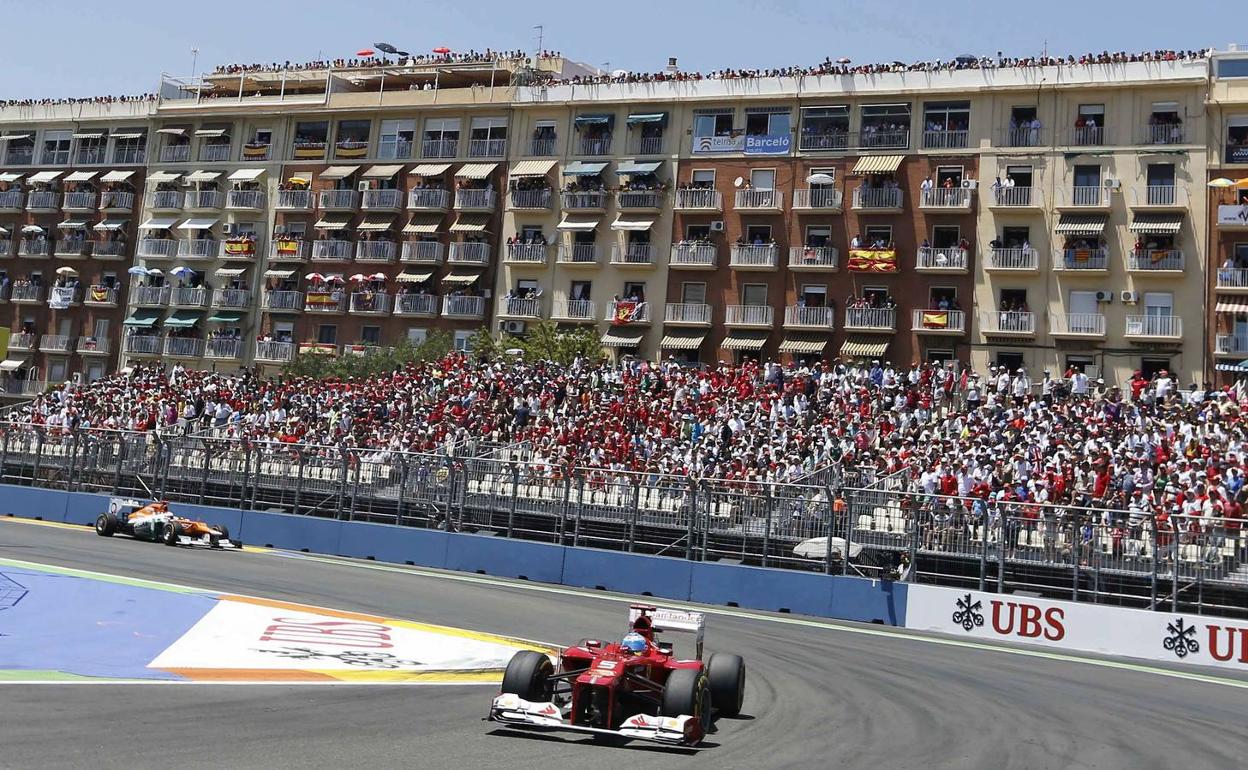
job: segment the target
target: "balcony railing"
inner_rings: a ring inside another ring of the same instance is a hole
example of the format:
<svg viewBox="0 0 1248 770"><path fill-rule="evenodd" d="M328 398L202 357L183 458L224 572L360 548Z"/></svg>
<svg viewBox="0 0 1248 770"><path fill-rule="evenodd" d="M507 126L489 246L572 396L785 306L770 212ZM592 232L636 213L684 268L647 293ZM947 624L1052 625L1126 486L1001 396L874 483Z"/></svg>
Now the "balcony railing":
<svg viewBox="0 0 1248 770"><path fill-rule="evenodd" d="M178 241L177 257L182 258L200 258L204 259L215 258L220 254L220 242L214 239L182 239Z"/></svg>
<svg viewBox="0 0 1248 770"><path fill-rule="evenodd" d="M474 242L451 242L447 261L451 264L485 265L489 263L491 247L488 243Z"/></svg>
<svg viewBox="0 0 1248 770"><path fill-rule="evenodd" d="M310 210L312 206L312 192L305 189L303 190L279 190L277 199L276 208L280 210Z"/></svg>
<svg viewBox="0 0 1248 770"><path fill-rule="evenodd" d="M0 258L5 258L13 256L13 243L9 240L0 240Z"/></svg>
<svg viewBox="0 0 1248 770"><path fill-rule="evenodd" d="M349 189L333 189L321 191L318 198L319 208L323 210L353 210L358 208L359 194L357 190Z"/></svg>
<svg viewBox="0 0 1248 770"><path fill-rule="evenodd" d="M654 155L663 153L664 141L664 136L642 136L634 133L629 137L628 146L628 153L634 155Z"/></svg>
<svg viewBox="0 0 1248 770"><path fill-rule="evenodd" d="M63 198L62 209L68 211L73 210L80 211L85 210L94 211L97 207L97 194L93 192L65 192Z"/></svg>
<svg viewBox="0 0 1248 770"><path fill-rule="evenodd" d="M1034 248L992 248L989 253L986 268L992 270L1003 270L1036 271L1039 267L1039 254Z"/></svg>
<svg viewBox="0 0 1248 770"><path fill-rule="evenodd" d="M774 308L768 305L727 305L725 309L725 325L734 326L771 327L774 323Z"/></svg>
<svg viewBox="0 0 1248 770"><path fill-rule="evenodd" d="M319 290L310 290L304 293L304 311L310 313L341 313L346 311L348 300L347 296L343 291L323 289Z"/></svg>
<svg viewBox="0 0 1248 770"><path fill-rule="evenodd" d="M653 265L657 259L656 249L652 244L644 243L631 243L622 245L617 244L612 248L611 264L625 266L646 266Z"/></svg>
<svg viewBox="0 0 1248 770"><path fill-rule="evenodd" d="M774 245L735 245L731 247L730 266L734 268L773 269L778 266L778 247Z"/></svg>
<svg viewBox="0 0 1248 770"><path fill-rule="evenodd" d="M1030 186L1022 187L1018 186L1010 187L1002 186L985 188L985 193L988 197L990 206L1001 207L1017 207L1024 208L1042 205L1041 190Z"/></svg>
<svg viewBox="0 0 1248 770"><path fill-rule="evenodd" d="M784 325L790 328L816 329L830 331L835 327L835 309L830 307L817 307L794 305L786 306Z"/></svg>
<svg viewBox="0 0 1248 770"><path fill-rule="evenodd" d="M190 143L182 144L168 145L161 148L160 153L160 162L165 163L171 163L188 162L190 158Z"/></svg>
<svg viewBox="0 0 1248 770"><path fill-rule="evenodd" d="M923 148L928 149L959 149L967 147L969 134L968 130L925 130L923 136Z"/></svg>
<svg viewBox="0 0 1248 770"><path fill-rule="evenodd" d="M1220 334L1215 336L1215 354L1220 355L1243 355L1248 353L1248 334L1242 334L1228 335Z"/></svg>
<svg viewBox="0 0 1248 770"><path fill-rule="evenodd" d="M848 149L850 135L848 131L827 131L823 132L801 133L799 140L799 148L804 151L843 151Z"/></svg>
<svg viewBox="0 0 1248 770"><path fill-rule="evenodd" d="M48 240L41 240L22 238L19 243L18 255L25 257L48 257L52 252L53 243Z"/></svg>
<svg viewBox="0 0 1248 770"><path fill-rule="evenodd" d="M1140 138L1140 143L1146 145L1184 144L1186 140L1186 134L1184 124L1146 124L1141 127Z"/></svg>
<svg viewBox="0 0 1248 770"><path fill-rule="evenodd" d="M1060 249L1055 252L1054 270L1063 271L1077 271L1081 270L1094 271L1104 271L1108 269L1107 249Z"/></svg>
<svg viewBox="0 0 1248 770"><path fill-rule="evenodd" d="M111 343L109 339L101 337L82 336L77 339L75 344L75 348L80 355L108 355L111 351Z"/></svg>
<svg viewBox="0 0 1248 770"><path fill-rule="evenodd" d="M98 259L119 258L124 258L128 253L128 242L123 240L118 241L94 241L91 251L92 256Z"/></svg>
<svg viewBox="0 0 1248 770"><path fill-rule="evenodd" d="M595 244L572 243L574 244L562 244L559 249L557 257L557 263L568 265L596 265L599 261L599 247Z"/></svg>
<svg viewBox="0 0 1248 770"><path fill-rule="evenodd" d="M749 189L745 190L737 190L735 194L734 207L738 209L778 209L782 207L783 195L781 191L772 189Z"/></svg>
<svg viewBox="0 0 1248 770"><path fill-rule="evenodd" d="M271 143L263 142L253 141L242 144L242 160L252 162L263 162L270 160L271 147Z"/></svg>
<svg viewBox="0 0 1248 770"><path fill-rule="evenodd" d="M581 192L562 192L562 208L569 210L600 210L606 207L607 192L603 191L585 191Z"/></svg>
<svg viewBox="0 0 1248 770"><path fill-rule="evenodd" d="M717 247L713 244L678 244L671 247L669 265L677 267L714 268L716 264Z"/></svg>
<svg viewBox="0 0 1248 770"><path fill-rule="evenodd" d="M163 337L159 335L141 335L135 334L123 338L123 349L127 354L148 355L160 355L163 348Z"/></svg>
<svg viewBox="0 0 1248 770"><path fill-rule="evenodd" d="M227 195L226 204L227 209L255 210L264 209L266 202L266 196L263 190L230 190Z"/></svg>
<svg viewBox="0 0 1248 770"><path fill-rule="evenodd" d="M278 234L270 244L269 259L276 261L304 262L308 259L310 245L307 241L291 239L284 239Z"/></svg>
<svg viewBox="0 0 1248 770"><path fill-rule="evenodd" d="M356 292L351 295L350 302L350 312L365 314L386 314L390 312L392 299L390 294L382 292Z"/></svg>
<svg viewBox="0 0 1248 770"><path fill-rule="evenodd" d="M296 346L293 342L257 341L256 346L255 358L260 361L289 363L295 356Z"/></svg>
<svg viewBox="0 0 1248 770"><path fill-rule="evenodd" d="M651 323L650 308L649 302L628 302L626 306L627 310L626 317L629 318L629 323ZM622 310L620 307L621 302L613 301L608 304L608 309L607 314L604 320L613 321L620 319Z"/></svg>
<svg viewBox="0 0 1248 770"><path fill-rule="evenodd" d="M1186 190L1175 185L1151 185L1141 189L1132 190L1133 205L1139 207L1184 207L1188 205Z"/></svg>
<svg viewBox="0 0 1248 770"><path fill-rule="evenodd" d="M211 144L202 144L199 149L199 162L221 162L230 160L231 144L227 143Z"/></svg>
<svg viewBox="0 0 1248 770"><path fill-rule="evenodd" d="M166 337L164 348L164 354L171 357L194 358L202 357L205 349L205 340L201 338L189 337Z"/></svg>
<svg viewBox="0 0 1248 770"><path fill-rule="evenodd" d="M1125 335L1129 337L1147 337L1177 339L1182 337L1182 317L1174 315L1127 315L1125 326Z"/></svg>
<svg viewBox="0 0 1248 770"><path fill-rule="evenodd" d="M828 187L820 188L798 189L794 191L793 208L798 209L841 210L843 203L843 191Z"/></svg>
<svg viewBox="0 0 1248 770"><path fill-rule="evenodd" d="M1087 126L1083 127L1072 127L1068 133L1068 144L1072 146L1099 146L1104 144L1105 134L1105 128L1102 126Z"/></svg>
<svg viewBox="0 0 1248 770"><path fill-rule="evenodd" d="M971 190L959 187L950 189L936 188L920 190L920 208L954 209L969 208L971 199Z"/></svg>
<svg viewBox="0 0 1248 770"><path fill-rule="evenodd" d="M223 338L211 338L206 341L205 356L209 358L220 359L237 359L241 357L243 341L241 339Z"/></svg>
<svg viewBox="0 0 1248 770"><path fill-rule="evenodd" d="M187 191L184 200L184 208L189 209L204 209L217 210L223 208L225 197L221 191L211 190L198 190L196 191Z"/></svg>
<svg viewBox="0 0 1248 770"><path fill-rule="evenodd" d="M872 127L867 127L859 133L859 147L870 149L905 149L909 147L910 133L908 129L892 130L873 129Z"/></svg>
<svg viewBox="0 0 1248 770"><path fill-rule="evenodd" d="M527 318L541 318L542 308L542 300L538 298L510 298L504 297L499 299L498 315Z"/></svg>
<svg viewBox="0 0 1248 770"><path fill-rule="evenodd" d="M1242 268L1218 268L1216 279L1216 287L1220 289L1239 289L1248 290L1248 269Z"/></svg>
<svg viewBox="0 0 1248 770"><path fill-rule="evenodd" d="M920 270L935 270L966 271L968 267L968 252L960 247L930 248L920 248L916 256L916 268Z"/></svg>
<svg viewBox="0 0 1248 770"><path fill-rule="evenodd" d="M96 284L88 287L84 299L85 303L89 305L116 305L118 301L118 288L114 286L109 286Z"/></svg>
<svg viewBox="0 0 1248 770"><path fill-rule="evenodd" d="M439 265L443 263L445 249L444 245L437 241L407 241L402 244L400 262L430 265Z"/></svg>
<svg viewBox="0 0 1248 770"><path fill-rule="evenodd" d="M533 138L530 141L528 154L532 156L552 156L556 154L557 138Z"/></svg>
<svg viewBox="0 0 1248 770"><path fill-rule="evenodd" d="M458 139L426 139L422 141L422 158L455 158L458 153Z"/></svg>
<svg viewBox="0 0 1248 770"><path fill-rule="evenodd" d="M846 308L846 315L845 328L855 330L875 330L892 331L896 329L896 308Z"/></svg>
<svg viewBox="0 0 1248 770"><path fill-rule="evenodd" d="M9 346L10 349L27 351L36 350L39 336L29 331L10 335Z"/></svg>
<svg viewBox="0 0 1248 770"><path fill-rule="evenodd" d="M540 210L551 209L553 197L551 189L530 189L528 190L512 190L509 194L509 206L514 209L535 209Z"/></svg>
<svg viewBox="0 0 1248 770"><path fill-rule="evenodd" d="M357 244L356 253L356 260L360 262L390 263L394 261L397 249L395 241L364 241Z"/></svg>
<svg viewBox="0 0 1248 770"><path fill-rule="evenodd" d="M702 325L711 325L712 309L710 305L701 303L667 303L665 307L665 323L669 324Z"/></svg>
<svg viewBox="0 0 1248 770"><path fill-rule="evenodd" d="M1019 126L1014 128L1005 128L1002 133L1002 145L1009 147L1038 147L1045 143L1047 134L1042 127Z"/></svg>
<svg viewBox="0 0 1248 770"><path fill-rule="evenodd" d="M396 210L402 208L404 204L404 195L402 190L394 189L372 189L364 191L361 204L361 208L365 210Z"/></svg>
<svg viewBox="0 0 1248 770"><path fill-rule="evenodd" d="M247 308L251 306L252 300L252 291L245 289L218 289L213 291L212 302L212 306L220 308Z"/></svg>
<svg viewBox="0 0 1248 770"><path fill-rule="evenodd" d="M268 310L299 310L303 308L303 293L298 291L281 290L265 291L262 302L262 308Z"/></svg>
<svg viewBox="0 0 1248 770"><path fill-rule="evenodd" d="M91 251L92 243L84 238L61 238L55 242L54 248L53 252L55 256L67 258L76 258L90 255Z"/></svg>
<svg viewBox="0 0 1248 770"><path fill-rule="evenodd" d="M1133 251L1128 254L1128 269L1134 271L1183 271L1185 267L1185 255L1182 250L1168 249L1146 249Z"/></svg>
<svg viewBox="0 0 1248 770"><path fill-rule="evenodd" d="M448 190L440 188L415 188L408 191L407 206L408 210L444 210L449 208L450 194Z"/></svg>
<svg viewBox="0 0 1248 770"><path fill-rule="evenodd" d="M315 240L312 246L311 261L346 262L351 260L353 247L353 242L344 240Z"/></svg>
<svg viewBox="0 0 1248 770"><path fill-rule="evenodd" d="M506 259L509 263L520 264L544 264L547 257L547 246L543 244L518 244L514 243L507 246Z"/></svg>
<svg viewBox="0 0 1248 770"><path fill-rule="evenodd" d="M19 190L0 191L0 210L11 211L17 211L22 209L23 205L23 193Z"/></svg>
<svg viewBox="0 0 1248 770"><path fill-rule="evenodd" d="M468 152L469 157L478 158L496 158L503 157L506 153L507 140L504 138L494 138L490 139L469 139Z"/></svg>
<svg viewBox="0 0 1248 770"><path fill-rule="evenodd" d="M902 209L902 192L900 188L867 188L859 187L854 190L853 205L854 209Z"/></svg>
<svg viewBox="0 0 1248 770"><path fill-rule="evenodd" d="M59 194L53 191L40 190L30 191L27 197L27 210L57 210L59 206Z"/></svg>
<svg viewBox="0 0 1248 770"><path fill-rule="evenodd" d="M1104 337L1106 333L1106 320L1104 314L1094 313L1066 313L1062 314L1050 314L1049 319L1049 330L1051 335L1058 336L1087 336Z"/></svg>
<svg viewBox="0 0 1248 770"><path fill-rule="evenodd" d="M963 333L966 329L965 312L958 310L924 309L914 309L912 313L912 330L921 333Z"/></svg>
<svg viewBox="0 0 1248 770"><path fill-rule="evenodd" d="M676 189L675 202L675 208L679 210L694 210L717 211L722 210L722 194L717 190L700 188Z"/></svg>
<svg viewBox="0 0 1248 770"><path fill-rule="evenodd" d="M174 306L187 307L201 307L205 305L208 298L208 289L201 287L176 287L172 289L170 297L170 304Z"/></svg>
<svg viewBox="0 0 1248 770"><path fill-rule="evenodd" d="M327 143L323 141L295 141L292 146L293 154L292 152L293 159L300 160L320 160L325 158L327 147Z"/></svg>
<svg viewBox="0 0 1248 770"><path fill-rule="evenodd" d="M219 256L223 259L237 261L248 260L254 260L257 253L257 244L254 237L245 236L227 238L221 242Z"/></svg>
<svg viewBox="0 0 1248 770"><path fill-rule="evenodd" d="M448 296L443 299L443 317L478 319L484 317L485 303L485 298L473 296Z"/></svg>
<svg viewBox="0 0 1248 770"><path fill-rule="evenodd" d="M148 306L164 306L168 304L170 295L170 287L162 286L132 286L130 292L132 302L137 305Z"/></svg>
<svg viewBox="0 0 1248 770"><path fill-rule="evenodd" d="M460 189L455 192L455 209L492 210L496 207L497 195L493 189Z"/></svg>
<svg viewBox="0 0 1248 770"><path fill-rule="evenodd" d="M78 165L90 165L101 164L106 161L106 154L105 147L101 146L94 147L80 146L75 156L75 163Z"/></svg>
<svg viewBox="0 0 1248 770"><path fill-rule="evenodd" d="M982 331L986 334L1017 335L1034 335L1036 331L1036 318L1034 313L1026 311L987 311L981 315Z"/></svg>
<svg viewBox="0 0 1248 770"><path fill-rule="evenodd" d="M611 150L612 138L610 134L602 137L591 137L587 136L581 137L577 145L579 154L591 156L600 156L610 154Z"/></svg>
<svg viewBox="0 0 1248 770"><path fill-rule="evenodd" d="M617 193L617 207L622 210L633 209L658 209L662 207L665 195L657 191L626 191L622 190Z"/></svg>
<svg viewBox="0 0 1248 770"><path fill-rule="evenodd" d="M135 195L133 192L118 191L106 191L101 194L100 209L103 211L115 211L119 212L132 210L134 205Z"/></svg>
<svg viewBox="0 0 1248 770"><path fill-rule="evenodd" d="M395 315L432 316L437 314L437 296L430 294L402 294L395 297Z"/></svg>
<svg viewBox="0 0 1248 770"><path fill-rule="evenodd" d="M1096 208L1110 206L1110 191L1100 186L1077 186L1070 189L1068 198L1064 196L1063 204L1074 208L1085 207Z"/></svg>
<svg viewBox="0 0 1248 770"><path fill-rule="evenodd" d="M789 253L789 268L800 270L835 270L838 266L839 254L836 248L825 246L792 246Z"/></svg>
<svg viewBox="0 0 1248 770"><path fill-rule="evenodd" d="M72 351L75 338L65 335L54 335L42 334L39 344L40 351L51 353L68 353Z"/></svg>
<svg viewBox="0 0 1248 770"><path fill-rule="evenodd" d="M163 190L152 193L151 198L151 208L158 210L182 210L185 198L183 192L172 190Z"/></svg>

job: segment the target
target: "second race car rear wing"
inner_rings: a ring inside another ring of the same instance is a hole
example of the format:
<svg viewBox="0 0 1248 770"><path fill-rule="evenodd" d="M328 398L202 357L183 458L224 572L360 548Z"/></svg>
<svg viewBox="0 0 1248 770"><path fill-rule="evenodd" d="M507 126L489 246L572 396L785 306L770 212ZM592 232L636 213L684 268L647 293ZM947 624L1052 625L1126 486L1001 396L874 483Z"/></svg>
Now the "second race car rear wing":
<svg viewBox="0 0 1248 770"><path fill-rule="evenodd" d="M703 613L670 608L664 608L635 604L630 606L629 615L630 628L643 615L648 618L654 631L659 632L674 631L689 632L695 634L697 658L702 658L705 623L705 617Z"/></svg>

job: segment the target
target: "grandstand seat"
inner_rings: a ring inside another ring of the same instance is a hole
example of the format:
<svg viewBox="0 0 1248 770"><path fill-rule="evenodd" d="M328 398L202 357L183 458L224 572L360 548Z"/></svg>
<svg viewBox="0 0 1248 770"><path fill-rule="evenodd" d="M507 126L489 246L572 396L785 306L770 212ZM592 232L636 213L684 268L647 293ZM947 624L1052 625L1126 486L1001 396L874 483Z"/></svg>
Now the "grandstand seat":
<svg viewBox="0 0 1248 770"><path fill-rule="evenodd" d="M1201 555L1199 547L1194 544L1184 544L1179 546L1179 556L1180 560L1186 563L1199 563L1201 559Z"/></svg>
<svg viewBox="0 0 1248 770"><path fill-rule="evenodd" d="M873 529L873 517L863 514L858 516L855 530L868 531Z"/></svg>
<svg viewBox="0 0 1248 770"><path fill-rule="evenodd" d="M1017 533L1016 546L1019 549L1027 549L1029 546L1029 535L1028 530L1022 529Z"/></svg>
<svg viewBox="0 0 1248 770"><path fill-rule="evenodd" d="M1030 547L1034 549L1042 549L1045 545L1045 541L1043 533L1038 529L1034 529L1029 532L1028 539Z"/></svg>

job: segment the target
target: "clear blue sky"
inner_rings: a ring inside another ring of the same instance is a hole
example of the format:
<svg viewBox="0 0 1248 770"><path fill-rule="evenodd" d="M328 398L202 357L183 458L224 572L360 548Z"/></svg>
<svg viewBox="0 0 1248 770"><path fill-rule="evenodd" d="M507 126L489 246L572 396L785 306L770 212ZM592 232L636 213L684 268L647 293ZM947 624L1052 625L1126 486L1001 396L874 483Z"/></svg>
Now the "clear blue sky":
<svg viewBox="0 0 1248 770"><path fill-rule="evenodd" d="M384 40L413 53L445 45L457 50L486 47L535 49L537 23L545 26L545 46L592 65L650 71L661 69L670 55L679 57L681 68L703 70L810 64L829 56L868 62L948 57L964 53L1021 55L1039 53L1047 42L1050 53L1159 48L1225 48L1237 31L1247 39L1233 0L1034 0L1028 3L996 0L622 0L529 0L357 0L345 2L274 0L60 0L0 0L0 19L8 32L0 65L0 99L152 92L162 71L190 75L193 47L198 47L200 69L228 62L306 61L317 57L350 56L358 49Z"/></svg>

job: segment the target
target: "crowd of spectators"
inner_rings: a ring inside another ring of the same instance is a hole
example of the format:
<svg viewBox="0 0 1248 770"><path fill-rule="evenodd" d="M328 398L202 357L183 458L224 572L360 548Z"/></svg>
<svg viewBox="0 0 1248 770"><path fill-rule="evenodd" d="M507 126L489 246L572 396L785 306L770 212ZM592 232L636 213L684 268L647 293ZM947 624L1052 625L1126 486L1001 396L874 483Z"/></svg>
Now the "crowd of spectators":
<svg viewBox="0 0 1248 770"><path fill-rule="evenodd" d="M523 62L533 64L532 55L521 50L497 51L488 48L482 51L471 50L460 52L432 53L428 54L385 56L360 56L348 58L321 59L300 63L288 61L283 62L219 65L214 70L213 75L227 75L248 73L342 69L366 69L378 67L411 66L431 64L508 62L512 63ZM541 51L538 59L559 58L561 54L554 51Z"/></svg>
<svg viewBox="0 0 1248 770"><path fill-rule="evenodd" d="M81 97L11 99L0 100L0 107L26 107L92 104L113 104L154 101L158 98L156 94L141 94L137 95L124 95Z"/></svg>

